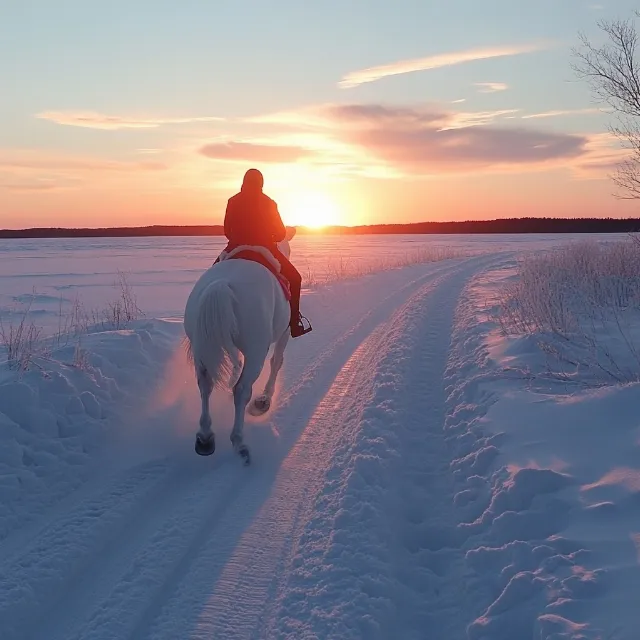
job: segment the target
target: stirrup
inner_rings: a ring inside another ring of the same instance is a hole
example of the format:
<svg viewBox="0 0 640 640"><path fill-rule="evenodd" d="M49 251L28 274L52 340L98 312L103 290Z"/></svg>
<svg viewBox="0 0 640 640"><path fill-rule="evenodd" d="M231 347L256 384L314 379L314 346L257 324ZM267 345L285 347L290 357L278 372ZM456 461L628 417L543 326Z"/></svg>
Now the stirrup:
<svg viewBox="0 0 640 640"><path fill-rule="evenodd" d="M293 338L298 337L305 335L313 330L309 320L301 314L299 314L298 320L294 325L292 322L291 329L291 334Z"/></svg>

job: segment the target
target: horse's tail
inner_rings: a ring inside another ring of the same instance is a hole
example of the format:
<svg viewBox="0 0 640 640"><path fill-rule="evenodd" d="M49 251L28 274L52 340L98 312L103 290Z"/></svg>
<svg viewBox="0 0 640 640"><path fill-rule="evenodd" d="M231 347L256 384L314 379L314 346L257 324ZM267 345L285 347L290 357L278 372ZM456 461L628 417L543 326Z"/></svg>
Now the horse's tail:
<svg viewBox="0 0 640 640"><path fill-rule="evenodd" d="M194 363L207 371L213 382L214 386L221 386L221 380L229 381L234 364L237 360L238 350L234 343L238 333L237 319L234 311L235 295L227 282L216 281L209 285L201 295L199 309L196 321L195 332L191 342L191 346Z"/></svg>

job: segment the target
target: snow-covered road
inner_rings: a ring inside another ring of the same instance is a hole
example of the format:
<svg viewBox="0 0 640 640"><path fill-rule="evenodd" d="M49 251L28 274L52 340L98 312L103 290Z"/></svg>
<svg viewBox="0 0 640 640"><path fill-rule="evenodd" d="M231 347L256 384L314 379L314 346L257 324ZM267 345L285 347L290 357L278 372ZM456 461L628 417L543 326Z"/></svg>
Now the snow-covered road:
<svg viewBox="0 0 640 640"><path fill-rule="evenodd" d="M488 398L472 380L483 350L472 325L474 313L467 287L474 277L505 262L505 253L408 268L324 293L312 300L316 332L290 344L276 407L267 422L248 423L246 435L255 463L244 469L224 439L213 458L198 458L191 449L196 422L181 413L179 404L162 408L136 434L112 439L108 453L84 483L13 530L0 544L0 639L5 640L287 639L512 640L531 637L541 607L506 626L499 621L536 593L541 576L519 577L510 590L491 574L497 550L486 547L494 533L490 526L505 512L526 511L529 518L511 529L496 526L498 545L529 545L529 555L561 556L563 548L542 552L533 538L550 536L549 519L551 507L527 511L537 494L546 496L565 487L562 475L540 477L500 506L488 499L488 478L499 440L473 426L488 408ZM188 392L197 397L195 383L187 372ZM505 561L505 572L517 573L517 563ZM229 420L213 427L226 436Z"/></svg>

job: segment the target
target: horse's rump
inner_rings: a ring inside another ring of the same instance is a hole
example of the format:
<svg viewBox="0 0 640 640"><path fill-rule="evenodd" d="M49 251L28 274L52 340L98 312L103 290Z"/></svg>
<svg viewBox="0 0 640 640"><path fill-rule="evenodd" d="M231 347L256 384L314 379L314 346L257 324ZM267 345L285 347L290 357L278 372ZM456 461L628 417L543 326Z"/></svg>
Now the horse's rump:
<svg viewBox="0 0 640 640"><path fill-rule="evenodd" d="M280 264L270 251L264 247L244 246L239 246L227 253L223 252L219 259L220 261L234 259L240 259L255 262L267 268L278 281L283 291L287 301L291 302L291 295L290 284L286 278L280 273Z"/></svg>

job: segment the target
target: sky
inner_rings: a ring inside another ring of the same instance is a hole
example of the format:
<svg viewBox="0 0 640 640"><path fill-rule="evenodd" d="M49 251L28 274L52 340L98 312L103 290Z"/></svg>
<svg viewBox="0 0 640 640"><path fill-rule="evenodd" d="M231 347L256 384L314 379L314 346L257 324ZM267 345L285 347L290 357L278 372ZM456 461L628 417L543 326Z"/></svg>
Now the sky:
<svg viewBox="0 0 640 640"><path fill-rule="evenodd" d="M0 227L68 226L81 227L222 223L227 199L239 190L244 171L254 166L265 175L265 192L275 199L287 224L360 224L537 216L640 216L638 202L617 199L610 174L623 155L607 129L613 118L571 68L581 32L597 45L605 41L598 20L633 17L636 0L538 0L528 3L511 0L329 0L309 4L295 0L109 0L0 0Z"/></svg>

